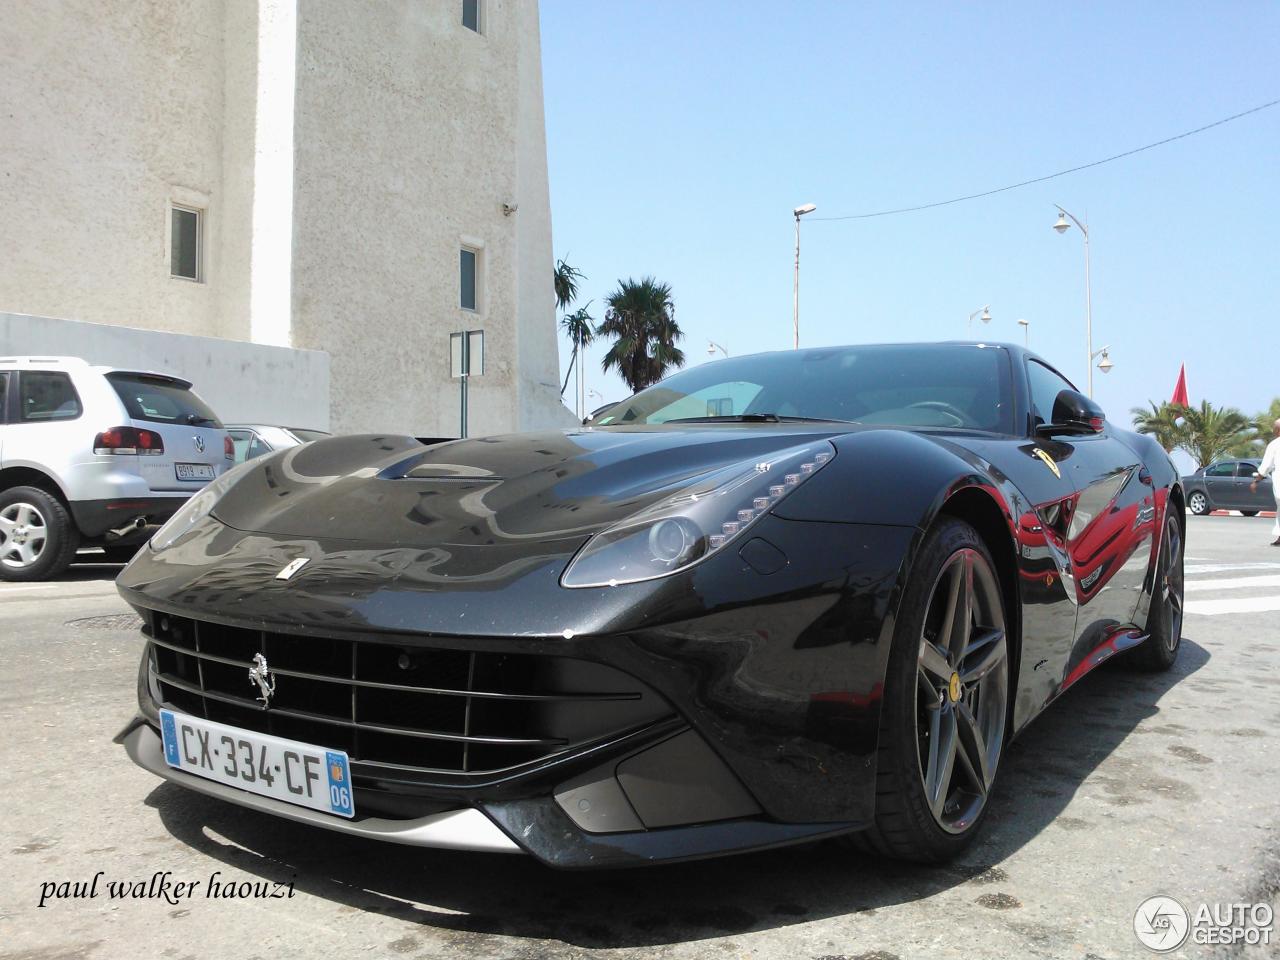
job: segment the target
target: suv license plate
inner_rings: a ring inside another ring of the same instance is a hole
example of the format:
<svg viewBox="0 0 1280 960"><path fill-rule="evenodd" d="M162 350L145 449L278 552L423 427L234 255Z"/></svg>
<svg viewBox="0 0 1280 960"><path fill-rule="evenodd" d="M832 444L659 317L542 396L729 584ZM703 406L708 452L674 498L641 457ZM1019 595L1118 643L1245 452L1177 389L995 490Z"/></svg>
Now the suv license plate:
<svg viewBox="0 0 1280 960"><path fill-rule="evenodd" d="M162 709L160 715L165 761L173 768L211 780L281 801L348 818L355 816L348 757L344 752L253 732Z"/></svg>
<svg viewBox="0 0 1280 960"><path fill-rule="evenodd" d="M205 464L176 463L175 467L177 480L186 481L212 481L215 477L213 466Z"/></svg>

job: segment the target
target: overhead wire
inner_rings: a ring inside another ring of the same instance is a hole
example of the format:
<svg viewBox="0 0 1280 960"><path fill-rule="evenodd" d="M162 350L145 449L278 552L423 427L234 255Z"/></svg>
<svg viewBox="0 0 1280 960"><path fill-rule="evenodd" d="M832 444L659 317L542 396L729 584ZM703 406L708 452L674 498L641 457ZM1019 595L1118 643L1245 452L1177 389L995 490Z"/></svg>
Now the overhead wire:
<svg viewBox="0 0 1280 960"><path fill-rule="evenodd" d="M866 219L927 210L991 196L1035 184L1044 182L1116 161L1184 139L1276 106L1280 103L1279 98L1187 131L1108 157L1062 170L1057 172L992 189L925 204L864 213L808 218L810 222L823 221L827 222Z"/></svg>

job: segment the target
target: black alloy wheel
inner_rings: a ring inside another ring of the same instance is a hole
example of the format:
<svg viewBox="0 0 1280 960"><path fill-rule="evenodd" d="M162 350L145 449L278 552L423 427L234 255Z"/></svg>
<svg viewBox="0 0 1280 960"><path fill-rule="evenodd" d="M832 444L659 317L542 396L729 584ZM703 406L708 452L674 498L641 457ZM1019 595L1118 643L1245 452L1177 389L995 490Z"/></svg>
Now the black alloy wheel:
<svg viewBox="0 0 1280 960"><path fill-rule="evenodd" d="M856 836L865 845L887 856L923 862L936 862L955 856L973 839L986 813L1008 730L1010 653L1004 598L990 553L974 528L963 520L945 517L925 537L904 595L887 673L885 701L881 715L875 828Z"/></svg>

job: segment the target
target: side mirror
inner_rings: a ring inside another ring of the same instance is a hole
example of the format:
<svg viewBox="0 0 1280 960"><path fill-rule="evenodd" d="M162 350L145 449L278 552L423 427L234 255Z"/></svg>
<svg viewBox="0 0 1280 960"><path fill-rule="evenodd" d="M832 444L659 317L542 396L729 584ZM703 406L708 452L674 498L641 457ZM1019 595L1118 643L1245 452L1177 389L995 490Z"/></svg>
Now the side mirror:
<svg viewBox="0 0 1280 960"><path fill-rule="evenodd" d="M1039 425L1037 433L1054 434L1090 435L1101 433L1105 424L1105 416L1101 408L1093 401L1077 391L1065 388L1056 396L1052 414L1052 423Z"/></svg>

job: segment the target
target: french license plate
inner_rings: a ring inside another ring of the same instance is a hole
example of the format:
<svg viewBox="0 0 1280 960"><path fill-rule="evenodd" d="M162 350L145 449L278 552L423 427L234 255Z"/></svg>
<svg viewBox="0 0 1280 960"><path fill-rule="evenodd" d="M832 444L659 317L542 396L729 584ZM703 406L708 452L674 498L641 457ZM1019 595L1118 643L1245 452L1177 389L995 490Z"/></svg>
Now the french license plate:
<svg viewBox="0 0 1280 960"><path fill-rule="evenodd" d="M286 802L349 818L355 816L347 753L228 726L163 709L160 713L165 760L171 767L227 785Z"/></svg>
<svg viewBox="0 0 1280 960"><path fill-rule="evenodd" d="M213 466L206 464L175 463L176 479L183 481L212 481L215 476Z"/></svg>

